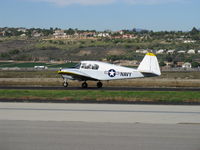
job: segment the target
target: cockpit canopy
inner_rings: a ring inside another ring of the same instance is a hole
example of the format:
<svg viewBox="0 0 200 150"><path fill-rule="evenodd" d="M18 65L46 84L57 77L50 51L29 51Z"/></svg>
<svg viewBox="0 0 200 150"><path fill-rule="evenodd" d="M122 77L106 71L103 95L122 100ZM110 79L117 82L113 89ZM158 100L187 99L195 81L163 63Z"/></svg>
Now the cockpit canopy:
<svg viewBox="0 0 200 150"><path fill-rule="evenodd" d="M85 62L80 63L76 64L73 68L80 69L87 69L98 70L99 69L99 65L95 63Z"/></svg>
<svg viewBox="0 0 200 150"><path fill-rule="evenodd" d="M98 70L99 69L99 65L90 63L81 63L81 68L83 69L87 69Z"/></svg>

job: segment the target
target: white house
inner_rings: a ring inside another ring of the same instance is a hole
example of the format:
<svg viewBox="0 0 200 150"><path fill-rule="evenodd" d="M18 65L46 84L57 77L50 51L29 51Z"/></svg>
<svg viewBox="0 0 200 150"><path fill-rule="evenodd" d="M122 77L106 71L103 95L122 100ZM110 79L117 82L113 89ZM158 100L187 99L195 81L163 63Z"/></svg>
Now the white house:
<svg viewBox="0 0 200 150"><path fill-rule="evenodd" d="M199 55L200 54L200 50L198 50Z"/></svg>
<svg viewBox="0 0 200 150"><path fill-rule="evenodd" d="M156 54L162 54L166 51L162 49L161 49L157 51L156 50Z"/></svg>
<svg viewBox="0 0 200 150"><path fill-rule="evenodd" d="M186 40L182 43L195 43L197 41L193 40Z"/></svg>
<svg viewBox="0 0 200 150"><path fill-rule="evenodd" d="M19 36L24 37L27 35L24 33Z"/></svg>
<svg viewBox="0 0 200 150"><path fill-rule="evenodd" d="M108 33L98 33L97 36L100 37L110 37L110 34Z"/></svg>
<svg viewBox="0 0 200 150"><path fill-rule="evenodd" d="M168 54L172 54L176 51L174 50L168 50L167 52Z"/></svg>
<svg viewBox="0 0 200 150"><path fill-rule="evenodd" d="M191 63L186 62L186 64L185 62L182 66L182 68L192 68L192 67Z"/></svg>
<svg viewBox="0 0 200 150"><path fill-rule="evenodd" d="M26 29L24 28L20 28L16 31L25 33L26 31Z"/></svg>
<svg viewBox="0 0 200 150"><path fill-rule="evenodd" d="M179 53L185 54L187 52L183 50L181 50L177 52L177 53L181 54Z"/></svg>
<svg viewBox="0 0 200 150"><path fill-rule="evenodd" d="M190 51L189 49L187 53L190 54L195 54L195 50L194 49L190 49Z"/></svg>
<svg viewBox="0 0 200 150"><path fill-rule="evenodd" d="M53 35L54 35L55 38L66 38L67 36L65 32L64 34L64 30L55 30Z"/></svg>
<svg viewBox="0 0 200 150"><path fill-rule="evenodd" d="M136 50L136 53L141 53L141 50Z"/></svg>
<svg viewBox="0 0 200 150"><path fill-rule="evenodd" d="M149 52L150 51L146 50L140 49L141 50L136 50L136 53L140 53L145 54Z"/></svg>

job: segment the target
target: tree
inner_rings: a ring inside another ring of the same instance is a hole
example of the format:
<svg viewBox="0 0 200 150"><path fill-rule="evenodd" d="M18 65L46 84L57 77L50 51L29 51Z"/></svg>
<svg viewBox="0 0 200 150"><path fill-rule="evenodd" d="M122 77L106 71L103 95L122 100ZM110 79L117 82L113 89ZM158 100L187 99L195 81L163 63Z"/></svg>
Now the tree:
<svg viewBox="0 0 200 150"><path fill-rule="evenodd" d="M161 65L159 66L163 66L162 67L167 65L162 61L159 63Z"/></svg>
<svg viewBox="0 0 200 150"><path fill-rule="evenodd" d="M172 62L173 60L172 56L168 54L166 57L166 59L168 62Z"/></svg>
<svg viewBox="0 0 200 150"><path fill-rule="evenodd" d="M190 32L192 35L198 34L200 31L194 27L193 28Z"/></svg>
<svg viewBox="0 0 200 150"><path fill-rule="evenodd" d="M75 31L71 28L70 28L64 32L69 35L74 35L75 33Z"/></svg>
<svg viewBox="0 0 200 150"><path fill-rule="evenodd" d="M191 64L193 68L196 68L200 66L200 63L196 62L192 62Z"/></svg>

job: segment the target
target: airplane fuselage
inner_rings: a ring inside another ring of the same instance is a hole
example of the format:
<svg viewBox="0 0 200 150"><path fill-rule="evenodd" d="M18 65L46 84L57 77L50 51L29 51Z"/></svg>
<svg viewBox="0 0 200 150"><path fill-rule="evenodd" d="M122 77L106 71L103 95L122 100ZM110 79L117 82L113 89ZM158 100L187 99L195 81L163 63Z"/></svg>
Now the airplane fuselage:
<svg viewBox="0 0 200 150"><path fill-rule="evenodd" d="M97 86L99 89L103 85L100 81L114 80L125 79L137 78L148 77L157 76L161 75L161 74L157 58L156 57L153 53L147 53L145 56L137 69L130 68L107 63L103 62L95 61L83 61L74 68L68 68L62 69L57 73L61 74L64 79L64 83L63 85L67 88L68 84L66 80L71 79L69 80L74 80L85 81L82 85L83 89L84 88L88 87L86 81L90 80L94 81L98 81Z"/></svg>
<svg viewBox="0 0 200 150"><path fill-rule="evenodd" d="M144 75L142 73L135 69L121 66L116 65L102 62L94 61L82 61L80 65L80 68L70 69L71 68L62 69L63 72L70 72L74 74L75 75L82 75L84 76L98 81L99 80L110 80L125 79L136 78L140 77L144 77ZM73 77L68 74L69 75L61 75L65 78L69 79L73 79Z"/></svg>

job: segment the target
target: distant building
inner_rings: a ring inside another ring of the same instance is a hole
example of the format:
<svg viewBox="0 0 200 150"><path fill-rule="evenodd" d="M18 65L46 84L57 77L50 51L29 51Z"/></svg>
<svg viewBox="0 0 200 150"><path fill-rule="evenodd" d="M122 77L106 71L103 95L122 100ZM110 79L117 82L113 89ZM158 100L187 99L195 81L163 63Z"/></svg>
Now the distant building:
<svg viewBox="0 0 200 150"><path fill-rule="evenodd" d="M24 37L27 35L24 33L19 36Z"/></svg>
<svg viewBox="0 0 200 150"><path fill-rule="evenodd" d="M200 50L196 51L200 54Z"/></svg>
<svg viewBox="0 0 200 150"><path fill-rule="evenodd" d="M32 34L33 37L38 37L42 36L42 33L36 32L38 31L33 31Z"/></svg>
<svg viewBox="0 0 200 150"><path fill-rule="evenodd" d="M110 34L108 33L99 33L95 36L100 37L110 37Z"/></svg>
<svg viewBox="0 0 200 150"><path fill-rule="evenodd" d="M185 62L177 62L177 67L182 67L184 63Z"/></svg>
<svg viewBox="0 0 200 150"><path fill-rule="evenodd" d="M186 62L186 64L185 62L182 66L182 68L192 68L192 67L191 63Z"/></svg>
<svg viewBox="0 0 200 150"><path fill-rule="evenodd" d="M156 50L156 54L162 54L166 51L162 49L161 49L157 51Z"/></svg>
<svg viewBox="0 0 200 150"><path fill-rule="evenodd" d="M5 36L5 31L1 31L3 32L0 32L0 36Z"/></svg>
<svg viewBox="0 0 200 150"><path fill-rule="evenodd" d="M196 53L194 49L191 49L190 51L189 49L187 53L190 54L195 54Z"/></svg>
<svg viewBox="0 0 200 150"><path fill-rule="evenodd" d="M122 35L125 33L121 30L120 31L116 31L116 33L118 33Z"/></svg>
<svg viewBox="0 0 200 150"><path fill-rule="evenodd" d="M136 50L136 53L141 53L145 54L149 52L150 51L146 50L140 49L141 50Z"/></svg>
<svg viewBox="0 0 200 150"><path fill-rule="evenodd" d="M24 28L20 28L16 31L21 32L25 33L25 32L28 30Z"/></svg>
<svg viewBox="0 0 200 150"><path fill-rule="evenodd" d="M134 37L134 35L130 34L124 34L123 33L122 38L127 39L133 39Z"/></svg>
<svg viewBox="0 0 200 150"><path fill-rule="evenodd" d="M79 36L83 38L88 38L95 37L96 33L94 32L82 32L84 33L80 33Z"/></svg>
<svg viewBox="0 0 200 150"><path fill-rule="evenodd" d="M176 51L174 50L168 50L167 52L168 54L172 54Z"/></svg>
<svg viewBox="0 0 200 150"><path fill-rule="evenodd" d="M176 53L182 54L180 53L184 54L187 52L183 50L181 50Z"/></svg>
<svg viewBox="0 0 200 150"><path fill-rule="evenodd" d="M64 34L64 30L55 30L53 35L54 35L55 38L66 38L67 36L65 32Z"/></svg>
<svg viewBox="0 0 200 150"><path fill-rule="evenodd" d="M195 43L197 41L193 40L184 40L183 43Z"/></svg>
<svg viewBox="0 0 200 150"><path fill-rule="evenodd" d="M48 69L48 67L46 66L34 66L34 69Z"/></svg>
<svg viewBox="0 0 200 150"><path fill-rule="evenodd" d="M166 64L166 67L171 67L175 64L173 62L169 62L165 61L164 63Z"/></svg>

